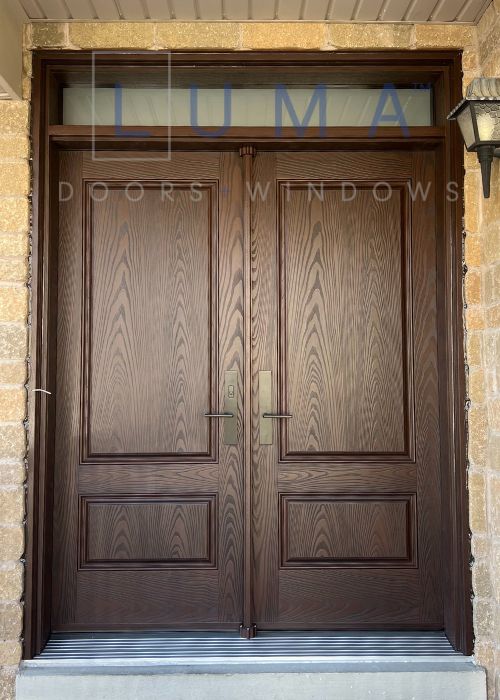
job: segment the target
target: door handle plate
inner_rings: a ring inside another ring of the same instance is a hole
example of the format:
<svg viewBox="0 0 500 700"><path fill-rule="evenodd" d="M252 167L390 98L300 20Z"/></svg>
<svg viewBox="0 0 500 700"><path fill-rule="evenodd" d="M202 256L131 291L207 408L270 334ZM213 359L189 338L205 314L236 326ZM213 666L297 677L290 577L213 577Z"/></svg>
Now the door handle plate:
<svg viewBox="0 0 500 700"><path fill-rule="evenodd" d="M273 420L269 417L264 417L264 415L272 412L272 375L271 371L259 371L259 440L261 445L268 445L273 443Z"/></svg>
<svg viewBox="0 0 500 700"><path fill-rule="evenodd" d="M237 419L238 421L237 408L238 395L237 378L237 370L225 370L224 393L224 412L232 415L224 418L223 423L223 442L227 445L236 445L238 442Z"/></svg>

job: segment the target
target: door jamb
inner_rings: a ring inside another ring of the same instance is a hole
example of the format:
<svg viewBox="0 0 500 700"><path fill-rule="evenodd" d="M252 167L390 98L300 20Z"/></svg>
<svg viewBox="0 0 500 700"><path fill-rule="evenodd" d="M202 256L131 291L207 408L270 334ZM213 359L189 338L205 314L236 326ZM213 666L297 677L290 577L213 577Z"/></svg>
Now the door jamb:
<svg viewBox="0 0 500 700"><path fill-rule="evenodd" d="M443 200L439 224L442 231L438 282L443 298L439 321L441 345L441 374L445 387L440 391L441 433L443 449L443 538L445 631L452 645L464 654L470 654L473 645L466 453L465 379L462 286L462 203L460 195L456 201ZM227 52L172 53L172 63L199 64L221 67L238 63L252 69L296 64L335 67L355 74L367 66L376 73L377 66L392 66L396 72L431 73L435 78L437 126L410 130L410 138L402 138L399 130L385 127L382 135L368 141L368 129L330 129L327 138L319 138L314 129L307 130L304 138L298 139L287 129L279 140L267 130L233 129L216 146L233 149L245 144L264 149L285 147L290 148L439 148L443 156L437 178L443 188L446 182L457 182L459 194L463 186L463 145L456 125L446 121L446 114L461 97L461 52L454 51L250 52L237 55ZM51 183L57 178L55 151L59 148L88 148L91 138L88 128L50 125L60 117L60 74L66 77L91 60L91 53L76 51L45 51L34 52L32 111L32 150L33 162L30 386L51 388L54 384L56 363L55 329L57 284L56 227L57 199ZM52 483L54 403L38 392L29 394L29 447L28 451L24 658L31 658L42 651L50 634ZM135 53L116 52L108 61L134 68L166 61L160 52ZM213 148L213 139L194 137L179 129L173 136L173 148ZM120 140L104 128L97 132L98 148L138 147L138 139ZM146 147L160 148L166 139L166 129L157 128Z"/></svg>

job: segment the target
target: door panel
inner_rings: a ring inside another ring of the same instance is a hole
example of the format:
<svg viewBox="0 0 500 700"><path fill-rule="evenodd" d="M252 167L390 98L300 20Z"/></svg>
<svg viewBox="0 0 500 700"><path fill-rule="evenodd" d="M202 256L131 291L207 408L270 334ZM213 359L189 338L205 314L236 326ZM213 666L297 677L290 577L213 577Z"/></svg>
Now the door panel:
<svg viewBox="0 0 500 700"><path fill-rule="evenodd" d="M242 385L242 177L239 156L229 153L174 153L171 161L149 160L145 153L137 163L94 160L89 152L64 152L60 160L60 179L73 187L73 198L60 204L59 240L57 410L55 461L53 628L59 630L149 627L238 628L242 618L242 568L243 474L241 429L241 396L237 395L238 445L224 445L222 420L205 418L204 412L218 412L223 406L225 371L235 370L237 387ZM231 186L234 197L220 196Z"/></svg>
<svg viewBox="0 0 500 700"><path fill-rule="evenodd" d="M87 322L84 335L84 356L89 359L84 369L84 403L87 408L85 431L87 438L85 461L95 456L110 456L113 461L119 455L133 454L192 457L212 458L210 426L199 407L211 407L217 379L217 280L211 270L217 270L217 191L215 183L203 183L194 200L189 183L170 182L169 197L162 197L161 183L140 184L140 188L110 181L93 188L89 182L83 197L89 205L84 252L86 280L84 302L87 308ZM106 197L102 202L91 197Z"/></svg>
<svg viewBox="0 0 500 700"><path fill-rule="evenodd" d="M253 187L268 188L266 198L256 197L253 206L253 337L254 419L253 542L255 623L261 628L327 628L442 627L440 551L440 509L436 294L436 232L434 194L434 157L432 153L343 153L257 154ZM272 412L293 415L287 419L273 419L273 444L259 444L259 373L262 369L272 372ZM426 199L411 196L418 181L430 184Z"/></svg>

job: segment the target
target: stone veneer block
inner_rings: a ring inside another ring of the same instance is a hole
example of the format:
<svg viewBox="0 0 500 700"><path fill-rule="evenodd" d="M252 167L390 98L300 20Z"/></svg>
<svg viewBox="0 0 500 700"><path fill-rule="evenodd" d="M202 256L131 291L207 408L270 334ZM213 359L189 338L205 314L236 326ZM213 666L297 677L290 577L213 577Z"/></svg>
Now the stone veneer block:
<svg viewBox="0 0 500 700"><path fill-rule="evenodd" d="M0 198L0 231L7 232L22 232L27 231L29 223L29 204L27 198L23 197L15 198L16 197L4 198ZM27 248L28 236L0 236L0 256L9 255L23 255L27 254Z"/></svg>
<svg viewBox="0 0 500 700"><path fill-rule="evenodd" d="M0 490L0 522L3 524L13 525L14 524L21 524L24 516L24 488L19 488L9 489L5 488Z"/></svg>
<svg viewBox="0 0 500 700"><path fill-rule="evenodd" d="M18 603L12 603L8 604L5 604L0 607L0 638L6 639L9 635L12 638L20 635L22 631L22 624L23 606Z"/></svg>
<svg viewBox="0 0 500 700"><path fill-rule="evenodd" d="M383 46L387 48L410 48L413 40L413 26L408 24L383 24L379 25L371 24L360 24L336 23L328 25L329 37L330 43L336 48L379 48Z"/></svg>
<svg viewBox="0 0 500 700"><path fill-rule="evenodd" d="M470 523L471 527L474 532L486 532L486 509L485 486L485 480L483 475L472 471L469 475L469 503Z"/></svg>
<svg viewBox="0 0 500 700"><path fill-rule="evenodd" d="M29 193L30 187L30 170L27 162L3 162L0 168L0 195L5 196L25 196Z"/></svg>
<svg viewBox="0 0 500 700"><path fill-rule="evenodd" d="M241 48L246 50L253 49L320 49L327 48L327 25L323 23L295 22L248 22L241 24Z"/></svg>
<svg viewBox="0 0 500 700"><path fill-rule="evenodd" d="M0 526L0 559L3 561L16 561L22 556L24 549L24 529L23 525L17 525L15 526ZM0 609L0 619L2 615L2 611Z"/></svg>
<svg viewBox="0 0 500 700"><path fill-rule="evenodd" d="M154 23L116 22L76 22L69 24L69 42L71 46L87 49L112 49L116 48L139 49L154 49Z"/></svg>
<svg viewBox="0 0 500 700"><path fill-rule="evenodd" d="M20 461L15 463L4 463L0 462L0 485L5 486L16 486L21 485L24 483L26 476L25 463Z"/></svg>
<svg viewBox="0 0 500 700"><path fill-rule="evenodd" d="M0 324L0 358L7 360L25 359L28 350L27 327L25 324L13 325L15 324Z"/></svg>
<svg viewBox="0 0 500 700"><path fill-rule="evenodd" d="M22 423L15 425L0 425L0 443L1 447L0 452L0 459L21 459L24 457L26 450L26 433Z"/></svg>
<svg viewBox="0 0 500 700"><path fill-rule="evenodd" d="M461 48L472 45L474 41L474 28L468 25L438 24L415 24L415 46L417 49L428 48Z"/></svg>
<svg viewBox="0 0 500 700"><path fill-rule="evenodd" d="M25 418L26 412L26 390L23 388L4 388L0 388L0 421L21 421ZM4 516L0 507L0 519Z"/></svg>
<svg viewBox="0 0 500 700"><path fill-rule="evenodd" d="M31 24L31 33L30 44L32 48L55 47L63 47L67 45L66 34L66 24L54 22L37 22Z"/></svg>
<svg viewBox="0 0 500 700"><path fill-rule="evenodd" d="M0 103L0 133L4 136L10 134L26 134L28 129L28 116L29 106L27 102L2 100Z"/></svg>
<svg viewBox="0 0 500 700"><path fill-rule="evenodd" d="M29 155L29 144L27 136L0 136L0 159L6 159L21 158L26 159Z"/></svg>
<svg viewBox="0 0 500 700"><path fill-rule="evenodd" d="M237 23L191 22L166 22L156 24L156 43L159 47L167 49L239 49L239 27Z"/></svg>
<svg viewBox="0 0 500 700"><path fill-rule="evenodd" d="M0 287L0 321L5 321L9 322L16 321L22 321L26 319L28 311L28 289L24 287Z"/></svg>
<svg viewBox="0 0 500 700"><path fill-rule="evenodd" d="M11 259L0 260L0 281L9 282L25 282L28 275L28 266L27 259Z"/></svg>

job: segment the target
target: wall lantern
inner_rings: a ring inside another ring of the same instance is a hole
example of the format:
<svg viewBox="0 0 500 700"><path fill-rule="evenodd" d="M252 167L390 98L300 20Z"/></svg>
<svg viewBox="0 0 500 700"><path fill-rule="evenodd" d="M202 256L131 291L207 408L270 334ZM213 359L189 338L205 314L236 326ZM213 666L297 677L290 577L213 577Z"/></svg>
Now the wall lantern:
<svg viewBox="0 0 500 700"><path fill-rule="evenodd" d="M500 78L475 78L469 85L466 92L466 96L452 111L448 116L449 120L457 120L459 126L468 151L476 152L481 168L484 198L490 198L490 186L491 168L493 157L500 157Z"/></svg>

